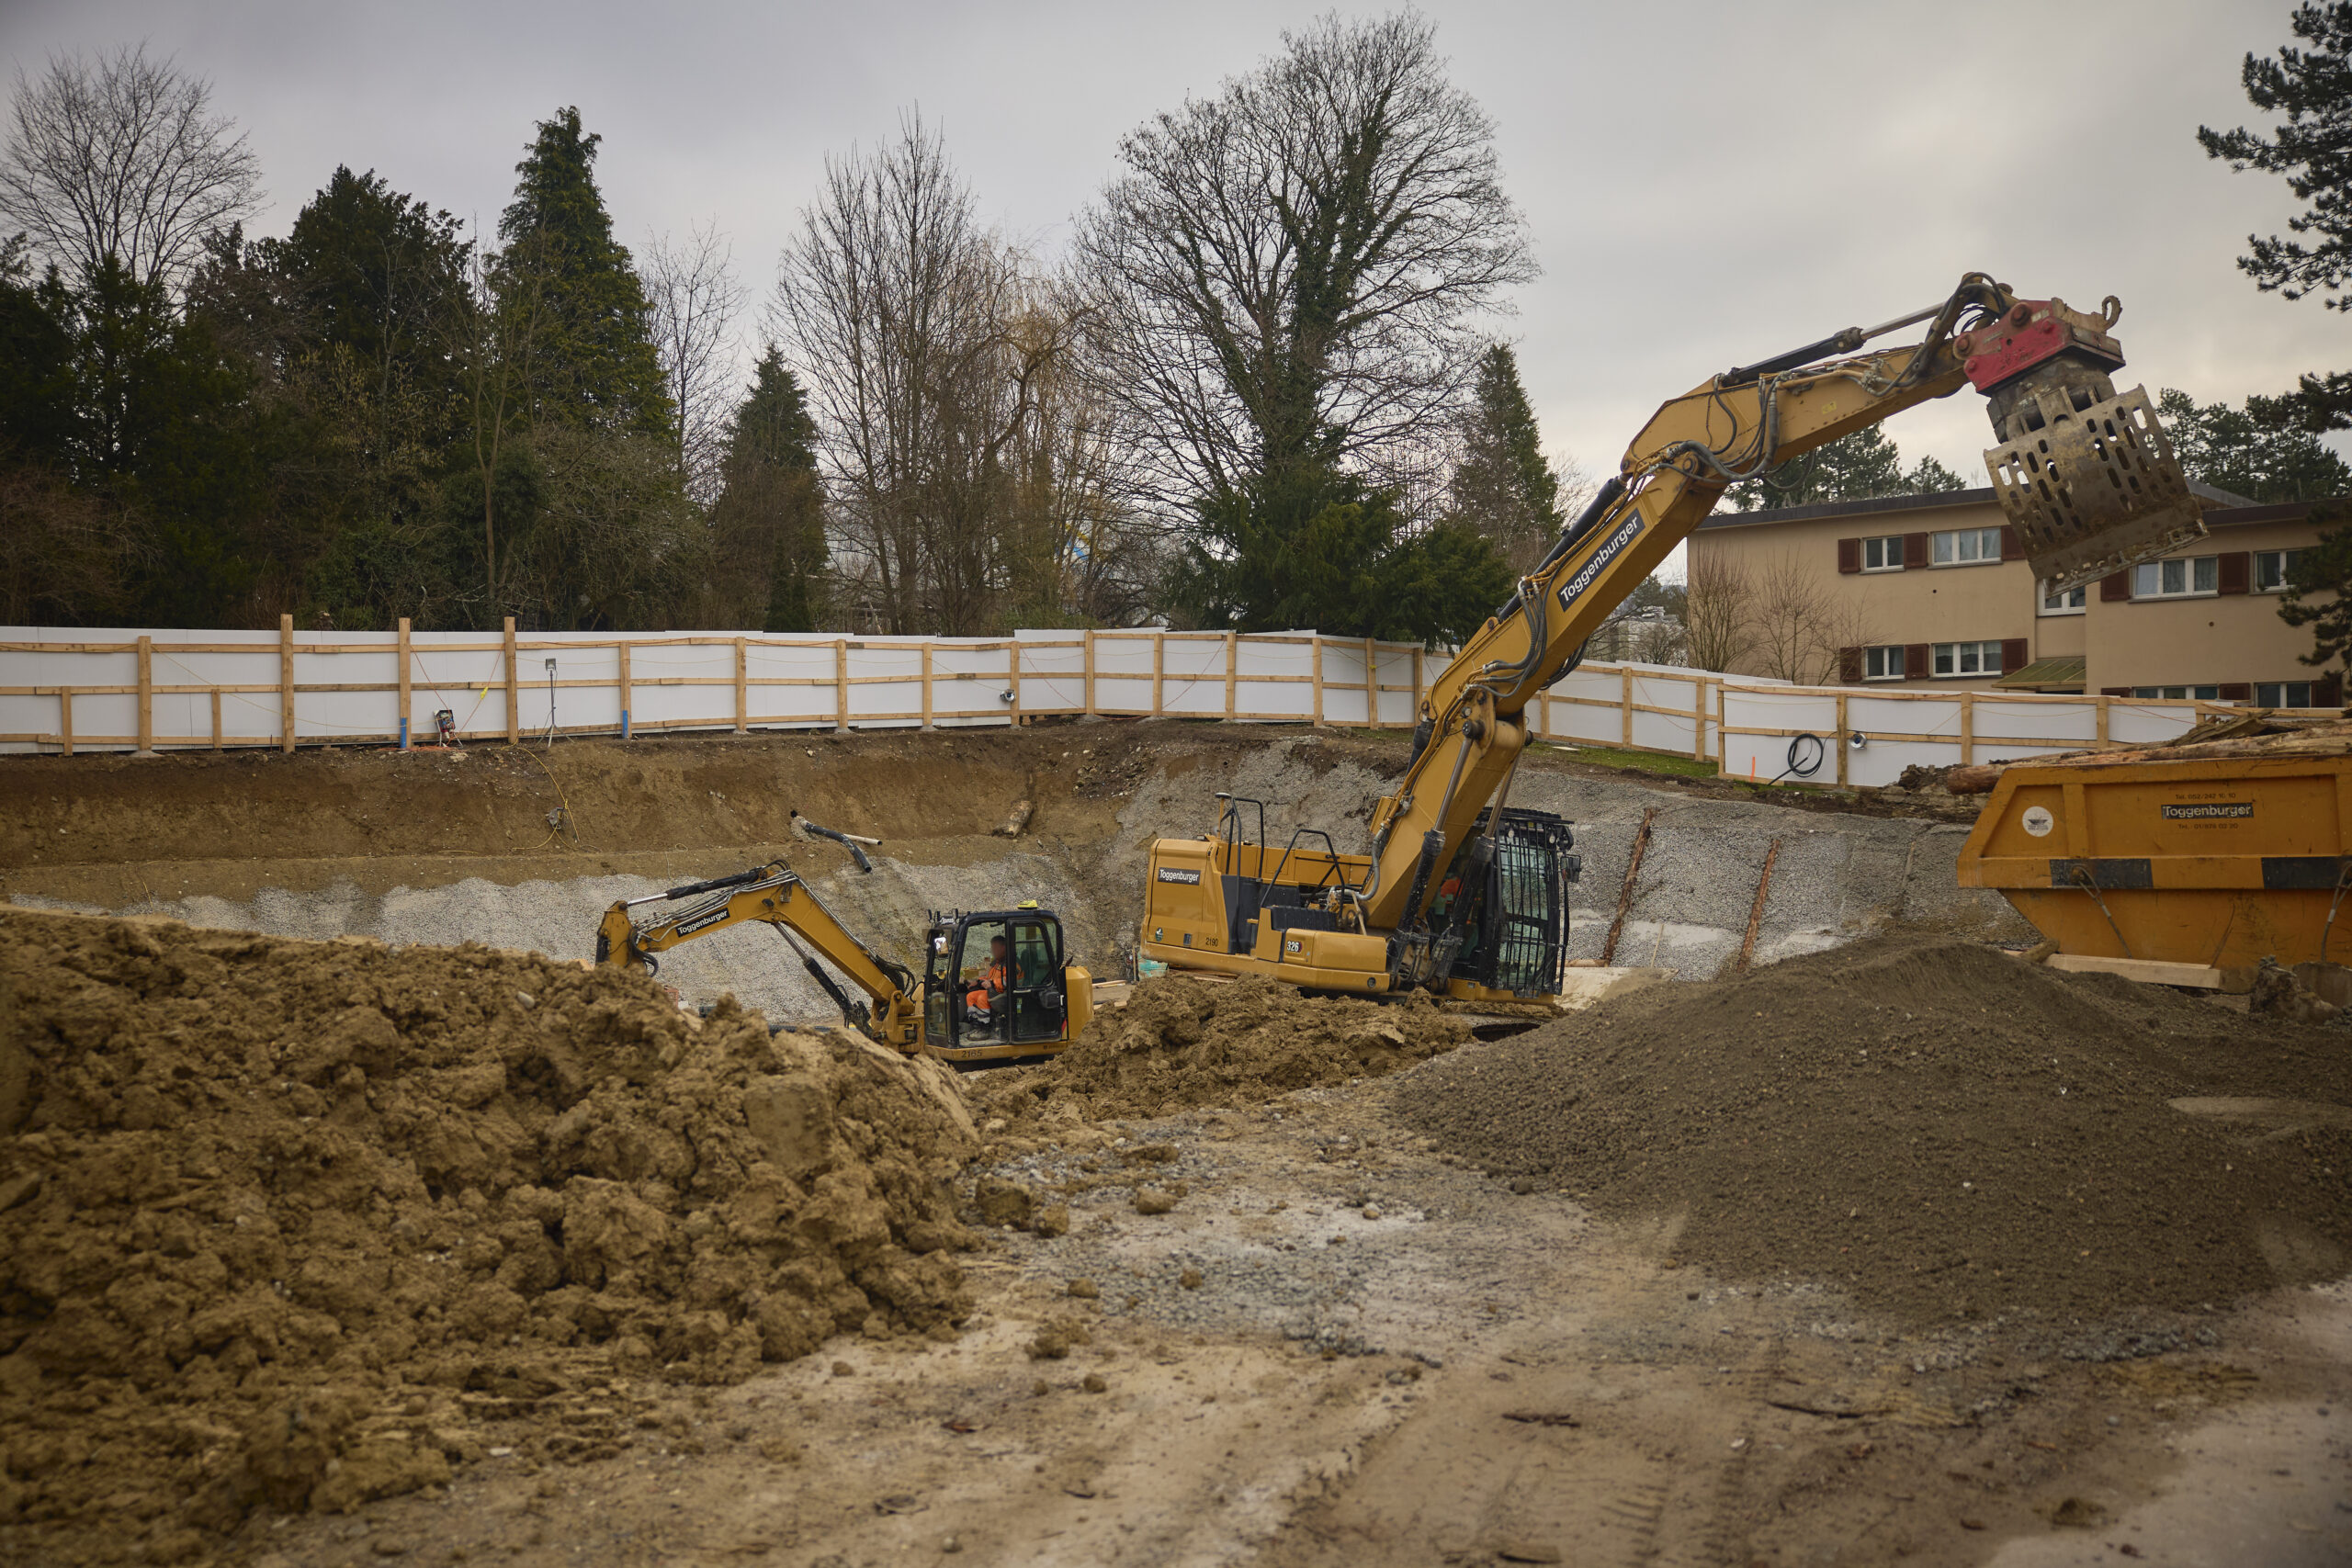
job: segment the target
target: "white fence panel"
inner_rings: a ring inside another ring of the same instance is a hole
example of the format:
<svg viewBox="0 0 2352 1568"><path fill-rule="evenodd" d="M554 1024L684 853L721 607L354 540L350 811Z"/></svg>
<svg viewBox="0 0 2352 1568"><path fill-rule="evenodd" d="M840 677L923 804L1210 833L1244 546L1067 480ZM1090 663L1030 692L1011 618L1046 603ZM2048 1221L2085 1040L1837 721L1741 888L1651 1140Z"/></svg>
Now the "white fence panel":
<svg viewBox="0 0 2352 1568"><path fill-rule="evenodd" d="M1293 640L1238 639L1238 670L1237 680L1236 714L1239 717L1305 719L1313 717L1314 645L1310 639Z"/></svg>
<svg viewBox="0 0 2352 1568"><path fill-rule="evenodd" d="M1221 716L1226 709L1226 644L1222 635L1188 635L1168 633L1163 642L1161 710L1164 715Z"/></svg>
<svg viewBox="0 0 2352 1568"><path fill-rule="evenodd" d="M1023 714L1076 714L1085 710L1086 647L1083 637L1066 632L1017 632L1021 671L1020 705Z"/></svg>

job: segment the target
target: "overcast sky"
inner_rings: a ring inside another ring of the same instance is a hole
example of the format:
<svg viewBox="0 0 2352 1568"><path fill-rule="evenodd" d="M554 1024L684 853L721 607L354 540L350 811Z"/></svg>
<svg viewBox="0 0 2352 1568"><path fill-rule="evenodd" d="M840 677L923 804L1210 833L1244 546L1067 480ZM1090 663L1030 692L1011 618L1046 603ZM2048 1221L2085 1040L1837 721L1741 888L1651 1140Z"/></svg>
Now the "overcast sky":
<svg viewBox="0 0 2352 1568"><path fill-rule="evenodd" d="M1493 116L1507 186L1524 212L1542 274L1495 328L1515 344L1549 446L1603 474L1657 403L1725 367L1939 299L1969 268L2086 307L2119 294L2128 385L2180 386L2204 401L2285 389L2299 372L2352 366L2352 318L2258 293L2234 265L2248 231L2277 232L2297 206L2280 180L2209 161L2193 140L2197 126L2265 125L2238 86L2241 56L2286 42L2289 0L2078 0L2073 4L1428 4L1453 75ZM340 161L493 230L533 122L571 103L604 139L598 175L625 242L717 219L758 297L828 155L888 138L910 107L937 123L992 220L1050 254L1110 170L1122 132L1256 62L1324 4L1050 5L632 3L0 0L0 51L32 71L50 54L141 39L215 83L217 106L248 130L275 201L256 230L278 233ZM1979 485L1988 434L1980 400L1966 392L1890 423L1907 459L1930 451Z"/></svg>

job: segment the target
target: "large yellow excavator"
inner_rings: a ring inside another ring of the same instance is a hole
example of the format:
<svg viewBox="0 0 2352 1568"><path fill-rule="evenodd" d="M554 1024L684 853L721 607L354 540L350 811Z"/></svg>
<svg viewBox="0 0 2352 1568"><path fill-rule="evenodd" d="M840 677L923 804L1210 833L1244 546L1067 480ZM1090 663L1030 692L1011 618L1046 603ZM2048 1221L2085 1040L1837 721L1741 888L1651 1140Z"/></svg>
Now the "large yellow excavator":
<svg viewBox="0 0 2352 1568"><path fill-rule="evenodd" d="M1701 524L1728 486L1965 384L1984 394L1999 445L1984 454L1996 491L2038 575L2068 588L2173 549L2204 533L2200 512L2143 389L2118 395L2109 377L2124 361L2111 332L2121 308L2112 296L2093 314L2054 299L2027 300L1985 275L1970 273L1946 300L1869 329L1854 328L1716 377L1665 404L1633 442L1620 468L1506 603L1447 664L1421 703L1409 767L1371 816L1372 854L1340 854L1327 834L1300 829L1281 847L1268 842L1262 803L1227 796L1216 829L1197 839L1157 840L1149 856L1139 956L1178 968L1265 975L1323 991L1381 995L1419 987L1476 1003L1548 997L1561 987L1566 937L1564 883L1577 872L1570 826L1553 815L1509 807L1510 778L1528 737L1527 703L1571 669L1612 609ZM1871 340L1926 322L1921 341L1868 351Z"/></svg>
<svg viewBox="0 0 2352 1568"><path fill-rule="evenodd" d="M788 864L778 860L738 873L613 904L597 930L595 962L650 975L658 972L660 953L729 926L752 921L774 928L850 1024L880 1044L958 1064L997 1063L1058 1053L1093 1015L1090 971L1066 962L1057 917L1032 903L1009 910L933 913L925 937L923 976L876 953L848 931ZM640 923L634 911L648 905L691 901L668 917ZM809 825L808 830L848 843L862 870L871 870L866 859L846 837ZM819 962L821 956L867 998L856 999Z"/></svg>

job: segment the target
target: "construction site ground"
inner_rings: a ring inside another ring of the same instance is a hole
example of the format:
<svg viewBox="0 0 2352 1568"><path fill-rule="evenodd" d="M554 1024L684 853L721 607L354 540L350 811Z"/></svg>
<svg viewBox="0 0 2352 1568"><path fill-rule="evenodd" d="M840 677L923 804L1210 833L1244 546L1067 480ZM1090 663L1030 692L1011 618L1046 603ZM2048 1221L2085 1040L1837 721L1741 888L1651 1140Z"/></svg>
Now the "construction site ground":
<svg viewBox="0 0 2352 1568"><path fill-rule="evenodd" d="M2352 1561L2352 1080L2331 1029L2272 1022L2216 1001L2024 969L1991 947L2030 935L2004 906L1952 886L1964 811L1890 793L1791 807L1735 783L1635 777L1550 750L1530 756L1511 798L1572 818L1585 861L1571 952L1672 968L1687 982L1491 1043L1432 1018L1279 1001L1228 1035L1178 991L1138 992L1136 1021L1089 1059L966 1077L970 1131L936 1133L961 1224L959 1296L857 1272L875 1313L809 1348L763 1362L582 1336L490 1386L374 1364L392 1419L437 1433L447 1464L401 1484L331 1484L228 1521L97 1485L116 1407L96 1371L44 1371L19 1343L0 1344L0 1393L49 1447L0 1445L0 1561L592 1564L1169 1563L2316 1564ZM852 926L906 957L926 909L1040 900L1065 919L1073 956L1112 975L1130 953L1147 842L1210 827L1217 789L1264 798L1277 841L1303 824L1360 849L1367 806L1405 761L1405 738L1168 723L572 743L539 749L17 759L0 766L0 901L354 945L385 988L434 981L551 998L544 959L401 957L403 945L464 943L580 960L611 899L786 854ZM767 932L743 930L679 950L660 977L695 1003L731 995L775 1019L823 1023L827 1006ZM96 972L91 954L204 945L164 923L12 921L28 979ZM74 1138L169 1140L173 1120L115 1080L79 1091ZM317 1077L323 1121L415 1128L374 1100L398 1063ZM646 1022L614 1050L752 1049L729 1013L693 1037ZM870 876L790 829L791 811L884 841ZM48 1201L24 1151L0 1134L0 1224ZM193 1188L99 1239L130 1256L204 1202ZM842 1042L760 1070L867 1074L859 1094L898 1093ZM108 1046L137 1072L192 1077L169 1030ZM220 962L309 965L346 1006L345 965L215 943ZM480 1026L554 1030L553 1006L528 1000ZM0 1058L0 1125L28 1091ZM96 1498L74 1529L41 1499ZM1017 839L994 832L1020 801L1034 812ZM558 1092L509 1063L514 1095ZM164 1445L193 1475L214 1457ZM1754 975L1736 975L1752 911Z"/></svg>

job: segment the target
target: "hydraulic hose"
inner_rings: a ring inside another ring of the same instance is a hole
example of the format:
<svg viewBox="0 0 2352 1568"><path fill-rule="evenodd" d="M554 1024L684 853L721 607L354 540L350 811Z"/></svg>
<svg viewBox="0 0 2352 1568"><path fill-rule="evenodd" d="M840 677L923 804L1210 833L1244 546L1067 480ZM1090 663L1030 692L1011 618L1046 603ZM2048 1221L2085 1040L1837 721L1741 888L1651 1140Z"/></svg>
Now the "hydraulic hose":
<svg viewBox="0 0 2352 1568"><path fill-rule="evenodd" d="M1792 738L1785 757L1787 767L1769 783L1776 784L1787 777L1811 778L1819 771L1826 756L1826 744L1819 735L1804 731Z"/></svg>

